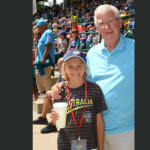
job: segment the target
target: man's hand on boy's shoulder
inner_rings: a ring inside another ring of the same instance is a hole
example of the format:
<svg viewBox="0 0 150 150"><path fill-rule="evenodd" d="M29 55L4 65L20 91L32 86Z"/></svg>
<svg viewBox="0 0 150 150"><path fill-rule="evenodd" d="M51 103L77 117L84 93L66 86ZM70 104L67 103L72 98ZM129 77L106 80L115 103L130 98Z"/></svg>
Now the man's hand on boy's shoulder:
<svg viewBox="0 0 150 150"><path fill-rule="evenodd" d="M57 99L61 99L61 95L60 95L62 87L64 86L65 82L59 82L61 83L56 83L56 84L52 86L51 90L51 94L52 98Z"/></svg>

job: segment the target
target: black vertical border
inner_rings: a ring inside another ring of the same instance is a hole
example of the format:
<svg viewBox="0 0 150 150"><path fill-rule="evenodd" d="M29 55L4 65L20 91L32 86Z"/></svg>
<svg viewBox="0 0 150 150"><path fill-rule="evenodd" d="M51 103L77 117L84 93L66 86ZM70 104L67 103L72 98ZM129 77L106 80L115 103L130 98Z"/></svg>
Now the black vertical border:
<svg viewBox="0 0 150 150"><path fill-rule="evenodd" d="M1 120L0 126L1 134L0 132L1 142L1 149L28 150L32 150L32 86L31 88L32 82L32 0L22 0L24 1L17 0L13 1L1 1L1 5L0 14L1 14L0 21L0 27L1 31L0 38L0 52L1 50L0 58L1 78L0 82L1 92L0 108Z"/></svg>
<svg viewBox="0 0 150 150"><path fill-rule="evenodd" d="M150 49L150 32L149 9L150 11L149 5L149 1L135 0L136 6L136 14L135 35L135 149L138 150L145 149L149 149L149 145L150 125L149 121L150 119L149 114L150 116L150 103L149 105L150 99L150 69L149 65L150 55L149 53Z"/></svg>

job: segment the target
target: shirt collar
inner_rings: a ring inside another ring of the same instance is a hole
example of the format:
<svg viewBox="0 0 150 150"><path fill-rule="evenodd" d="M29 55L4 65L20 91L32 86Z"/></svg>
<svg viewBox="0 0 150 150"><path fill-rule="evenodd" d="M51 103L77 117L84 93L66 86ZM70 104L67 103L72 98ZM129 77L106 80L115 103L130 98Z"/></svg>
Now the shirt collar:
<svg viewBox="0 0 150 150"><path fill-rule="evenodd" d="M124 44L124 37L121 32L120 37L120 39L118 44L117 45L113 50L114 51L116 51L123 50ZM105 46L105 42L106 41L102 40L102 50L107 50L108 52L108 50Z"/></svg>

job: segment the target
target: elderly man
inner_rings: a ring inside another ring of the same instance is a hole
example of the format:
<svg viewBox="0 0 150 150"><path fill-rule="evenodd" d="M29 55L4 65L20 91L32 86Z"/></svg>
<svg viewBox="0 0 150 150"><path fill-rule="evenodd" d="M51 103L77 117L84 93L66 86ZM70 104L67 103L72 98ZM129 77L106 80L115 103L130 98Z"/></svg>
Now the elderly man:
<svg viewBox="0 0 150 150"><path fill-rule="evenodd" d="M35 61L35 65L36 69L35 71L37 87L39 91L40 94L45 92L51 89L52 84L51 81L51 66L55 64L54 47L53 42L54 44L54 41L53 34L51 30L47 28L47 20L40 18L37 23L34 27L34 28L38 28L38 31L42 34L37 45L37 55Z"/></svg>
<svg viewBox="0 0 150 150"><path fill-rule="evenodd" d="M125 37L120 33L120 29L122 24L122 21L120 17L119 12L116 7L106 4L97 7L94 13L94 20L96 27L98 31L102 36L104 40L99 44L90 49L87 55L87 62L89 70L89 80L98 84L102 89L108 108L109 109L103 112L103 116L105 127L104 150L134 150L134 40Z"/></svg>
<svg viewBox="0 0 150 150"><path fill-rule="evenodd" d="M108 109L103 112L104 126L104 150L134 150L134 39L125 38L120 32L122 21L120 17L119 12L117 8L111 5L105 4L97 7L94 13L94 20L96 27L98 31L101 35L103 39L102 42L95 46L90 49L87 55L87 63L89 70L89 75L88 80L98 84L102 89ZM51 92L51 96L59 100L61 97L59 94L60 87L64 84L60 83L52 87ZM46 96L48 99L49 95L47 92Z"/></svg>

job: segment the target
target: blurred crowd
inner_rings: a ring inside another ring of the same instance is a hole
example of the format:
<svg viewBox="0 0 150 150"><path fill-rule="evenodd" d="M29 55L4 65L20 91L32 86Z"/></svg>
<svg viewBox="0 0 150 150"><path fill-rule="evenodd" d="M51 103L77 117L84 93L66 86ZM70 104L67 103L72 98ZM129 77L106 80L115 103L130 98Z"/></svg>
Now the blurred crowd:
<svg viewBox="0 0 150 150"><path fill-rule="evenodd" d="M108 3L113 5L117 7L123 20L122 28L121 29L121 33L130 38L134 38L135 34L134 35L135 21L135 4L134 0L111 0L107 1L103 0L91 0L93 1L86 0L86 4L82 3L73 3L68 7L64 10L62 6L61 5L57 5L52 7L45 7L38 10L37 14L33 16L33 52L32 50L33 58L33 66L34 66L37 50L36 52L38 41L40 40L42 33L40 33L38 29L34 28L37 23L41 18L46 20L47 26L53 33L54 37L54 46L55 64L51 73L51 75L55 76L54 73L55 68L57 71L57 61L69 50L73 49L77 49L86 52L93 46L96 45L102 41L102 37L101 36L96 30L96 28L94 24L94 11L96 7L102 4ZM38 89L36 88L33 92L35 91L36 95L34 99L35 100L37 99L38 95ZM33 70L33 75L35 78L35 74Z"/></svg>

